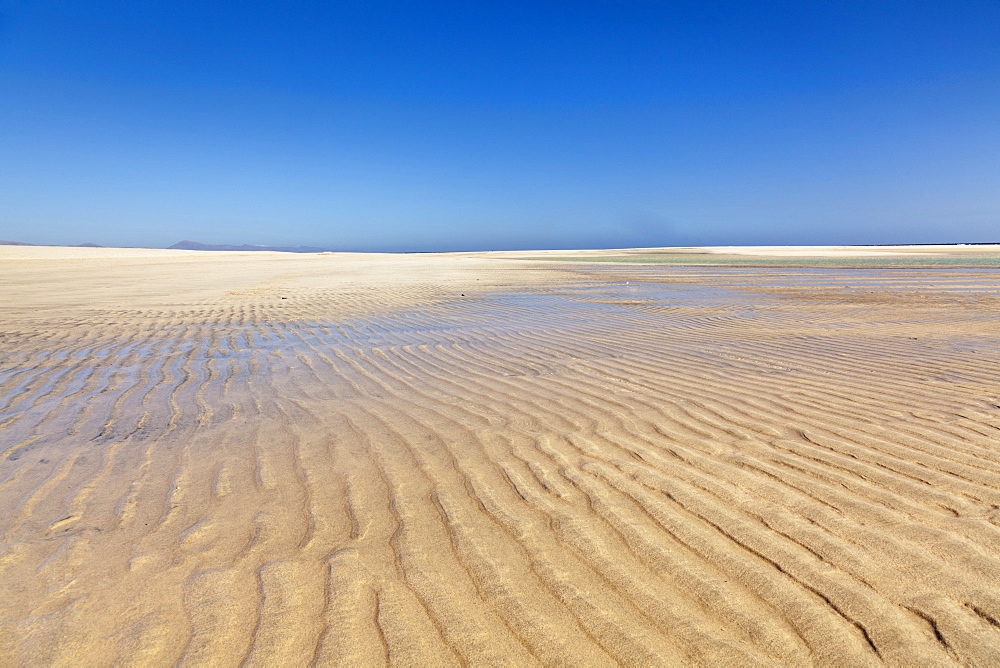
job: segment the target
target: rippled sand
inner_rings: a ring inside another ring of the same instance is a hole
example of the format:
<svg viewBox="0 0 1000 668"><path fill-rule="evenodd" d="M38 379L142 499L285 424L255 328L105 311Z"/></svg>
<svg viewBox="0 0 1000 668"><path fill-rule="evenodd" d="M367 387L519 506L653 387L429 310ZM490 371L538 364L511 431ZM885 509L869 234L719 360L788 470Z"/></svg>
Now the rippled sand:
<svg viewBox="0 0 1000 668"><path fill-rule="evenodd" d="M506 254L371 256L67 250L0 252L0 665L535 665L837 665L1000 664L1000 272L996 269L822 270L685 267L518 261Z"/></svg>

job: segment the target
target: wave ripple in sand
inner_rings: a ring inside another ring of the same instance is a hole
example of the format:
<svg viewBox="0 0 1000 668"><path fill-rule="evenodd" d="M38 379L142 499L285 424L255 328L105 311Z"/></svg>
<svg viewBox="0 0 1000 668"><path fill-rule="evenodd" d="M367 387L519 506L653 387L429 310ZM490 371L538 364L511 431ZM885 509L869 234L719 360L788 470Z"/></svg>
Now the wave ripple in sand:
<svg viewBox="0 0 1000 668"><path fill-rule="evenodd" d="M686 270L687 286L663 285L670 271L572 268L577 278L533 266L518 270L498 261L510 273L535 272L522 289L446 298L416 278L406 299L425 303L376 308L370 294L336 288L283 288L287 301L257 287L199 304L141 310L107 305L22 315L4 326L0 375L0 529L3 533L0 656L5 664L211 663L220 665L533 664L537 665L1000 663L1000 422L998 312L989 295L937 297L924 276L892 274L893 288L845 295L799 285L750 294L753 271ZM538 275L551 275L560 289L539 287Z"/></svg>

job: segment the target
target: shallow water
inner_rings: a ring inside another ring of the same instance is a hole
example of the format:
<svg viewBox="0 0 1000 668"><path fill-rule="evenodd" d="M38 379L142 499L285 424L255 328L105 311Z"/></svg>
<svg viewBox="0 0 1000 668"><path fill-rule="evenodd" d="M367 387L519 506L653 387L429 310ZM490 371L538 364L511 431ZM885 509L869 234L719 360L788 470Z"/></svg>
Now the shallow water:
<svg viewBox="0 0 1000 668"><path fill-rule="evenodd" d="M957 295L1000 294L1000 267L973 267L957 269L940 267L920 268L827 268L823 267L785 268L629 266L616 268L603 267L595 268L593 273L625 273L646 280L691 278L700 281L717 281L733 287L764 288L844 289L857 291L894 290L927 291L953 293Z"/></svg>

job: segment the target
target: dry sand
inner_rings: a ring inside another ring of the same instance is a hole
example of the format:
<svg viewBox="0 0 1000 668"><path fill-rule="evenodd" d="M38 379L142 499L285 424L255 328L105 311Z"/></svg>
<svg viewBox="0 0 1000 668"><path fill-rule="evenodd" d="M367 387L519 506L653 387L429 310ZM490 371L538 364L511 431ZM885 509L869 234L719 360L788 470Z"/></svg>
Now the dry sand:
<svg viewBox="0 0 1000 668"><path fill-rule="evenodd" d="M513 253L387 256L0 248L0 661L2 665L642 665L1000 665L1000 283L998 269L820 270L691 267L516 261Z"/></svg>

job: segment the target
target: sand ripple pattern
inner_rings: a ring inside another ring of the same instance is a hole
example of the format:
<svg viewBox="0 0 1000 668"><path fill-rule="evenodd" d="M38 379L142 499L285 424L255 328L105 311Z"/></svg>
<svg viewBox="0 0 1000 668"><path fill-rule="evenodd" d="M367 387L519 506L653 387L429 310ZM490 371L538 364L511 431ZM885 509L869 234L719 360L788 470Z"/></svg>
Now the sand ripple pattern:
<svg viewBox="0 0 1000 668"><path fill-rule="evenodd" d="M581 269L582 282L560 288L460 297L420 307L338 316L336 290L157 314L102 312L30 332L8 331L0 344L0 532L0 655L3 665L745 665L998 665L1000 657L1000 311L988 304L816 301L762 293L730 271L724 289L707 269L699 286L658 285L654 270ZM918 294L924 279L916 275L905 289Z"/></svg>

